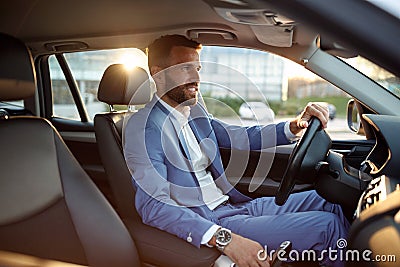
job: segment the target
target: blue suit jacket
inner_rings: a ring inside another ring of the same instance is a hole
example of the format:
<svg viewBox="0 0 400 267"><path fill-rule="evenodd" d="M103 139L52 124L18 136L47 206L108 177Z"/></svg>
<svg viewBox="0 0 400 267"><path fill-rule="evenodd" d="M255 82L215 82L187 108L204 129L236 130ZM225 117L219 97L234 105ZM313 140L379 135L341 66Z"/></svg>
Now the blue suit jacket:
<svg viewBox="0 0 400 267"><path fill-rule="evenodd" d="M136 189L135 203L136 208L144 223L176 235L199 247L203 235L213 224L218 222L213 213L204 203L197 179L192 171L190 159L185 141L180 137L180 125L176 124L168 110L153 96L153 100L142 109L130 117L125 126L123 139L125 159L133 177L133 183ZM238 203L251 200L239 192L229 183L225 176L220 154L219 147L247 150L259 150L265 148L289 143L284 134L284 122L274 125L246 127L228 125L213 118L206 111L202 105L198 104L192 107L190 116L189 123L202 149L210 159L209 169L216 183L223 193L229 195L231 203Z"/></svg>

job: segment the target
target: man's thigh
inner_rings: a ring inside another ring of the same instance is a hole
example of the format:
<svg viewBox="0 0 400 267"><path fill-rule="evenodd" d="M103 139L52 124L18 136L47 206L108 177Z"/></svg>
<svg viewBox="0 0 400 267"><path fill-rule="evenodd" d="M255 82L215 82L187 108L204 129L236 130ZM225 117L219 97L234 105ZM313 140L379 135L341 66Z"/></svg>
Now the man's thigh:
<svg viewBox="0 0 400 267"><path fill-rule="evenodd" d="M233 232L258 242L263 246L267 246L269 250L278 248L281 243L287 240L291 241L295 250L300 251L308 249L313 249L320 251L328 246L331 241L335 242L341 237L345 238L347 234L347 230L340 223L338 217L334 214L329 212L315 211L308 212L288 213L276 215L268 215L256 217L249 215L238 215L221 219L220 222L222 226L232 230ZM336 240L328 240L333 238Z"/></svg>
<svg viewBox="0 0 400 267"><path fill-rule="evenodd" d="M291 194L288 199L286 203L282 206L276 205L273 197L267 197L255 199L247 203L246 206L250 214L254 216L273 215L277 215L281 214L297 212L314 211L322 211L331 212L336 214L342 216L340 207L337 205L329 202L317 194L316 190L307 191Z"/></svg>

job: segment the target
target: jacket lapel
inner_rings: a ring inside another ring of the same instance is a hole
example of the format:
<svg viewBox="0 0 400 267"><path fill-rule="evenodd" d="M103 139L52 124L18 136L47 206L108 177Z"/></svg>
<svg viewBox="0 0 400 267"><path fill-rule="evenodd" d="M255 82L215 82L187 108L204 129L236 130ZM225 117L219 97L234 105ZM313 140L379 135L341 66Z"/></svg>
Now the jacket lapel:
<svg viewBox="0 0 400 267"><path fill-rule="evenodd" d="M179 141L180 148L185 157L189 160L190 160L190 156L187 143L186 142L184 138L181 130L181 126L178 121L172 118L172 115L158 100L155 104L164 114L165 115L167 120L172 124L174 131Z"/></svg>
<svg viewBox="0 0 400 267"><path fill-rule="evenodd" d="M222 164L219 150L217 141L215 136L208 116L206 112L202 110L202 106L196 105L192 110L190 119L189 124L202 150L211 161L208 171L210 171L218 187L226 194L232 187L226 180Z"/></svg>
<svg viewBox="0 0 400 267"><path fill-rule="evenodd" d="M203 150L211 161L211 163L208 169L211 173L217 186L221 189L224 194L228 194L231 198L232 203L236 203L250 200L252 199L235 190L233 186L228 181L225 175L219 151L218 144L207 113L198 103L197 105L192 108L189 120L189 124L196 138ZM179 141L181 151L186 158L190 159L188 145L182 135L179 123L172 119L169 111L158 101L153 104L158 107L173 126L176 135ZM195 182L198 186L198 182L193 172L191 172ZM208 139L207 143L204 143L204 139ZM191 164L189 160L187 164ZM207 145L207 147L201 145Z"/></svg>

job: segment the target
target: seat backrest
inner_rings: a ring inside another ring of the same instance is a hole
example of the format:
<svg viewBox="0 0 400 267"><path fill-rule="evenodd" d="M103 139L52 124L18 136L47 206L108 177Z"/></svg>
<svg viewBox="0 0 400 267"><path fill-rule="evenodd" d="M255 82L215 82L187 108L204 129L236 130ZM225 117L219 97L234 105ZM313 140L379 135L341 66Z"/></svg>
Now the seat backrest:
<svg viewBox="0 0 400 267"><path fill-rule="evenodd" d="M121 220L70 152L55 128L47 120L36 117L17 117L0 120L0 146L3 150L0 155L0 250L34 256L41 259L46 259L88 266L105 267L114 266L126 267L141 266L135 245ZM35 89L35 77L30 53L22 42L8 35L0 34L0 100L19 100L33 96Z"/></svg>
<svg viewBox="0 0 400 267"><path fill-rule="evenodd" d="M100 82L98 92L98 100L110 105L111 112L96 114L94 120L96 136L100 155L110 185L113 193L117 211L123 219L137 216L134 204L134 191L130 177L131 175L126 165L123 153L122 135L124 118L125 120L133 113L130 111L113 111L113 105L140 105L145 104L150 101L154 90L148 74L143 68L137 67L128 69L122 64L113 64L106 69Z"/></svg>
<svg viewBox="0 0 400 267"><path fill-rule="evenodd" d="M96 137L99 148L99 153L115 198L118 211L135 241L142 261L150 265L178 267L191 266L212 266L220 254L217 250L206 247L198 249L187 242L175 236L144 224L135 209L135 192L132 184L131 175L124 157L122 141L123 121L128 118L133 112L113 112L98 114L94 118ZM128 70L118 63L106 69L99 86L98 99L110 105L135 105L144 104L151 99L155 88L150 84L150 78L144 69L138 68Z"/></svg>

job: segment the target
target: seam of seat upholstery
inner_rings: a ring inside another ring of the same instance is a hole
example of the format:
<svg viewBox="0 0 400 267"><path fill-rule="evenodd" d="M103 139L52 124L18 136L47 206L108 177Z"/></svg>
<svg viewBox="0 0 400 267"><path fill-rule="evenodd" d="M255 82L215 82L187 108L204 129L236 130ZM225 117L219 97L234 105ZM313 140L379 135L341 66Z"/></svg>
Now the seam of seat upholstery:
<svg viewBox="0 0 400 267"><path fill-rule="evenodd" d="M62 201L63 197L61 197L51 202L44 208L21 217L17 220L16 220L9 222L0 225L0 227L4 227L18 223L20 223L30 219L41 214L42 214L56 205L61 201Z"/></svg>
<svg viewBox="0 0 400 267"><path fill-rule="evenodd" d="M106 118L109 124L111 129L112 129L112 133L116 140L118 140L118 145L122 152L123 148L122 143L122 141L117 128L115 122L110 116L106 116Z"/></svg>
<svg viewBox="0 0 400 267"><path fill-rule="evenodd" d="M65 199L65 204L67 208L68 216L70 217L71 223L72 223L74 227L73 228L76 235L77 236L85 256L86 262L90 265L88 256L84 245L78 232L77 233L77 228L75 222L71 213L68 207L68 203ZM59 174L59 178L61 182L61 184L63 195L64 200L65 198L65 193L64 195L65 190L63 181L61 178L61 172L59 167L61 163L59 157L57 157L57 161L58 165L57 167ZM53 131L53 142L57 153L57 147L56 140L57 132L55 131ZM62 142L64 142L60 135L59 137ZM54 128L54 126L52 125L50 126Z"/></svg>
<svg viewBox="0 0 400 267"><path fill-rule="evenodd" d="M120 136L118 132L118 130L115 125L112 125L113 130L113 134L117 139L118 143L117 141L119 147L121 150L122 152L123 150L122 141Z"/></svg>

